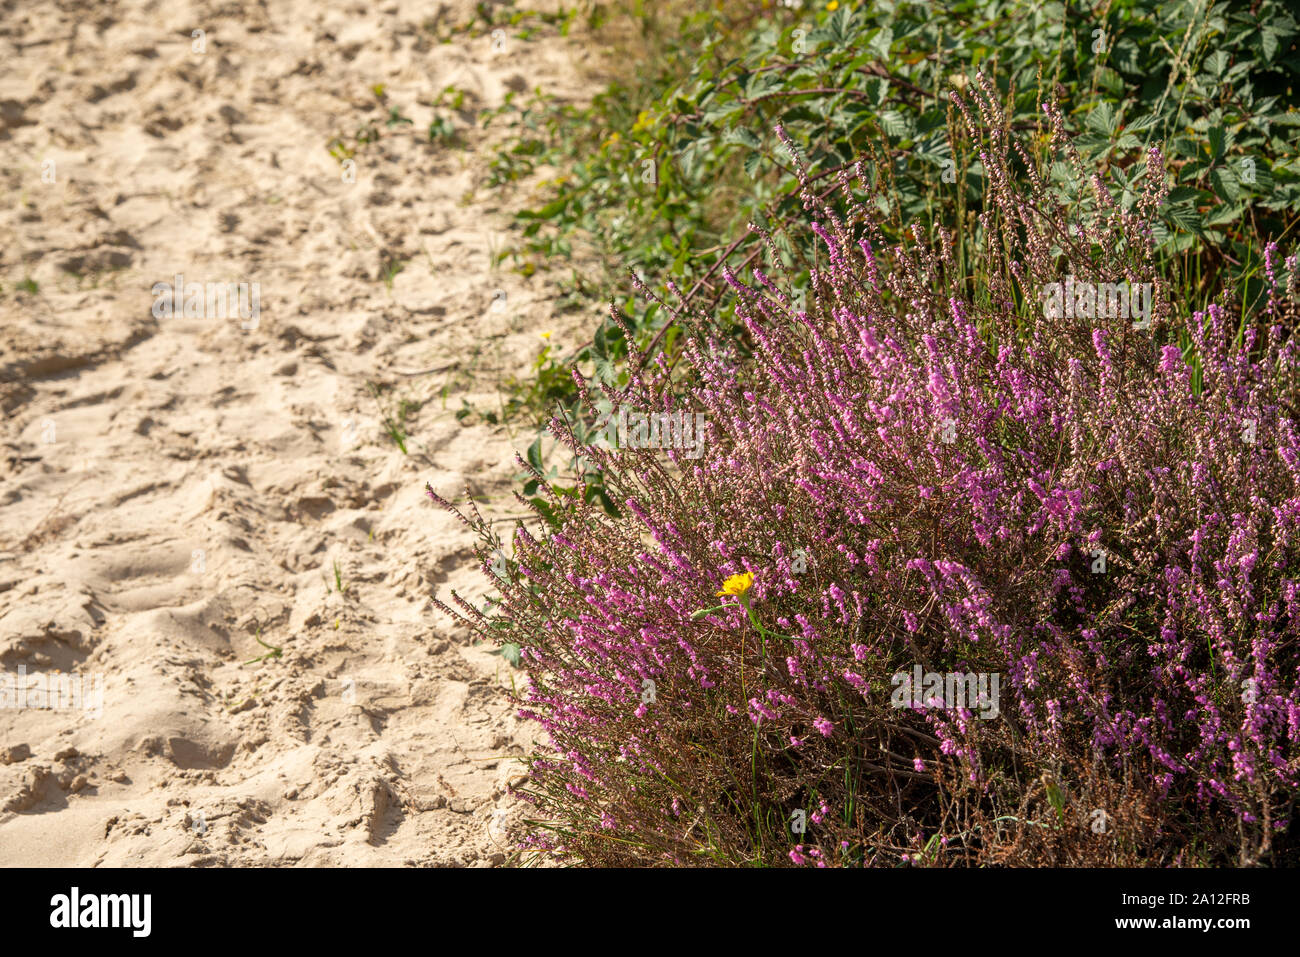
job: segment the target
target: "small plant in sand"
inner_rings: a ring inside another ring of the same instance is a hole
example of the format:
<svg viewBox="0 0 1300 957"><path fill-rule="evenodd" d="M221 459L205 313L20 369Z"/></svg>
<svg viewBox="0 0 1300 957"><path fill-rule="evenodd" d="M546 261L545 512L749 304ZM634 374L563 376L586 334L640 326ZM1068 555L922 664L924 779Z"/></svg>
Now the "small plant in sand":
<svg viewBox="0 0 1300 957"><path fill-rule="evenodd" d="M407 444L410 436L407 430L407 417L422 406L421 402L408 399L400 399L394 409L383 402L381 388L374 383L368 383L368 389L379 413L384 432L403 455L409 455Z"/></svg>
<svg viewBox="0 0 1300 957"><path fill-rule="evenodd" d="M260 626L254 638L260 646L268 649L268 653L254 657L244 662L245 665L256 663L271 659L278 659L282 658L283 649L279 646L272 645L262 640Z"/></svg>
<svg viewBox="0 0 1300 957"><path fill-rule="evenodd" d="M334 591L340 595L345 595L348 587L343 580L342 566L338 560L334 558L333 563L333 571Z"/></svg>

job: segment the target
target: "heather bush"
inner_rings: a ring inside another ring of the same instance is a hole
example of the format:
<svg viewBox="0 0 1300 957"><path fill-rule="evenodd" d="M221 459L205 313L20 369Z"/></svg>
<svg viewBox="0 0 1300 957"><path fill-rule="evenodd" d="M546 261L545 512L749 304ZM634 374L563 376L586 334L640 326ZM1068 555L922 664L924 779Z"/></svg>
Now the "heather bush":
<svg viewBox="0 0 1300 957"><path fill-rule="evenodd" d="M910 242L888 244L878 224L882 199L866 164L840 174L842 216L818 197L792 144L816 266L805 310L791 303L780 250L766 237L767 261L749 277L725 272L748 341L719 335L716 318L662 304L688 333L677 368L660 355L635 357L629 385L588 406L585 426L557 417L551 429L608 489L618 516L536 479L548 503L541 532L516 529L512 559L495 569L502 602L490 616L454 595L463 616L479 633L520 646L527 671L520 712L546 729L521 793L537 810L526 847L584 864L1296 864L1294 791L1300 771L1296 580L1300 567L1300 440L1296 426L1295 261L1268 245L1266 304L1245 315L1229 288L1221 305L1194 312L1171 296L1155 267L1155 224L1167 199L1165 160L1154 147L1128 177L1133 203L1074 153L1059 110L1043 107L1065 186L1009 137L994 87L981 77L966 101L953 94L988 178L978 260L959 269L948 232L913 225ZM1132 316L1097 304L1098 284L1150 290L1150 309ZM984 676L983 698L935 695L928 674ZM476 510L466 520L484 535L484 572L498 541ZM679 412L697 414L699 445L685 441ZM591 422L623 422L593 443Z"/></svg>

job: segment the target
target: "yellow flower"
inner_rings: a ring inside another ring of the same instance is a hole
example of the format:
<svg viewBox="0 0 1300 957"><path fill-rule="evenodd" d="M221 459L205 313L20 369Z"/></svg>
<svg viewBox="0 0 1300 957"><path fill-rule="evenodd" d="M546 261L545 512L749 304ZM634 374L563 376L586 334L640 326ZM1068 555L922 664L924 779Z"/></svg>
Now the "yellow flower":
<svg viewBox="0 0 1300 957"><path fill-rule="evenodd" d="M719 596L731 595L739 598L745 595L752 586L754 579L753 573L747 572L743 574L732 575L724 582L722 590L716 593Z"/></svg>
<svg viewBox="0 0 1300 957"><path fill-rule="evenodd" d="M827 4L826 9L830 11L834 11L839 7L838 0L832 0Z"/></svg>
<svg viewBox="0 0 1300 957"><path fill-rule="evenodd" d="M547 331L545 332L540 332L539 335L542 338L548 340L553 335L553 331Z"/></svg>

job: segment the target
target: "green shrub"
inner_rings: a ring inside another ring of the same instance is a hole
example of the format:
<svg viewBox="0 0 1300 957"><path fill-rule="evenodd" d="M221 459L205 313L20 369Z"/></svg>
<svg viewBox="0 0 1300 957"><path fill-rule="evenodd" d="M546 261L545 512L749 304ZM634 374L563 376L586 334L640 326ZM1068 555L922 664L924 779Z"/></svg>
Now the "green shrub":
<svg viewBox="0 0 1300 957"><path fill-rule="evenodd" d="M655 45L634 74L615 82L586 109L549 107L544 99L506 113L519 132L495 163L498 183L549 165L562 169L543 204L520 213L524 244L515 254L543 264L571 255L577 243L594 247L606 262L630 265L661 284L672 278L694 303L736 330L720 268L754 263L761 241L743 229L747 222L771 223L776 243L796 271L795 295L805 292L812 250L790 241L785 229L801 215L796 181L770 130L780 121L808 160L811 179L825 199L836 199L836 172L865 154L892 219L881 226L893 241L919 216L955 229L957 262L964 265L985 240L977 224L987 193L980 158L962 137L943 94L950 84L963 88L979 67L1000 78L1006 122L1014 130L1045 137L1037 104L1050 97L1062 103L1082 159L1105 175L1126 208L1135 201L1131 178L1147 146L1157 145L1170 157L1171 193L1155 229L1160 260L1187 301L1205 306L1214 288L1239 284L1247 303L1259 303L1262 239L1284 237L1293 228L1300 203L1300 115L1291 104L1300 66L1294 17L1276 0L1231 6L1134 0L1085 9L1053 2L969 0L949 4L913 3L832 4L813 10L774 4L733 13L727 3L681 15L676 30L653 24L642 6L637 22ZM679 334L656 304L630 295L614 270L560 281L571 303L613 297L627 314L638 348L675 354ZM576 361L600 384L625 385L627 346L619 325L607 319L575 354L551 359L555 369ZM578 409L577 393L568 385L559 401L571 414ZM552 410L531 404L542 419Z"/></svg>

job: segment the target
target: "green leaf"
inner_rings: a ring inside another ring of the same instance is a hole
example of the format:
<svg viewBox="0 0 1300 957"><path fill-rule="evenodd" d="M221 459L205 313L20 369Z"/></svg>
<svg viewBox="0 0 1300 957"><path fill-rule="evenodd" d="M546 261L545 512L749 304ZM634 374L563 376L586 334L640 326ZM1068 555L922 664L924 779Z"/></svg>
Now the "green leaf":
<svg viewBox="0 0 1300 957"><path fill-rule="evenodd" d="M560 523L552 507L548 501L539 496L528 500L543 516L547 523L555 527L559 527Z"/></svg>
<svg viewBox="0 0 1300 957"><path fill-rule="evenodd" d="M554 218L560 214L568 204L570 197L565 195L547 204L539 210L524 210L517 213L515 218L523 220L538 220Z"/></svg>
<svg viewBox="0 0 1300 957"><path fill-rule="evenodd" d="M724 101L724 105L711 107L703 112L702 121L707 125L720 125L722 121L742 111L744 105L733 102Z"/></svg>
<svg viewBox="0 0 1300 957"><path fill-rule="evenodd" d="M1194 234L1201 234L1201 219L1192 206L1188 205L1172 205L1165 210L1165 219L1179 228L1183 232Z"/></svg>
<svg viewBox="0 0 1300 957"><path fill-rule="evenodd" d="M1160 122L1159 117L1151 113L1147 113L1139 116L1130 121L1125 124L1125 129L1130 132L1140 132L1148 130L1155 126Z"/></svg>
<svg viewBox="0 0 1300 957"><path fill-rule="evenodd" d="M1204 217L1203 223L1208 226L1218 226L1233 222L1240 219L1245 210L1245 206L1240 204L1223 203Z"/></svg>
<svg viewBox="0 0 1300 957"><path fill-rule="evenodd" d="M594 356L593 362L595 373L598 380L607 385L613 386L617 385L618 373L617 367L612 360L605 356Z"/></svg>
<svg viewBox="0 0 1300 957"><path fill-rule="evenodd" d="M1212 127L1208 132L1209 143L1212 157L1217 160L1223 156L1225 143L1225 131L1222 125Z"/></svg>
<svg viewBox="0 0 1300 957"><path fill-rule="evenodd" d="M1109 137L1115 132L1117 125L1117 118L1113 108L1108 102L1102 102L1090 112L1085 122L1087 128Z"/></svg>
<svg viewBox="0 0 1300 957"><path fill-rule="evenodd" d="M1125 88L1125 82L1117 71L1109 67L1104 67L1099 71L1098 84L1114 97L1120 98Z"/></svg>
<svg viewBox="0 0 1300 957"><path fill-rule="evenodd" d="M490 654L498 654L506 660L513 667L520 668L522 664L521 648L518 644L512 643L505 643L498 648L491 651Z"/></svg>
<svg viewBox="0 0 1300 957"><path fill-rule="evenodd" d="M1273 61L1280 46L1279 35L1273 29L1267 28L1260 33L1260 40L1265 60L1269 62Z"/></svg>
<svg viewBox="0 0 1300 957"><path fill-rule="evenodd" d="M890 48L894 39L894 34L892 28L886 27L878 32L873 38L868 45L868 49L874 51L883 59L889 59Z"/></svg>
<svg viewBox="0 0 1300 957"><path fill-rule="evenodd" d="M1224 200L1230 201L1235 200L1239 197L1241 191L1236 175L1229 168L1220 166L1215 168L1211 172L1211 181L1215 194Z"/></svg>
<svg viewBox="0 0 1300 957"><path fill-rule="evenodd" d="M910 138L910 125L902 114L894 110L883 111L879 116L879 123L881 128L888 136L901 139Z"/></svg>

